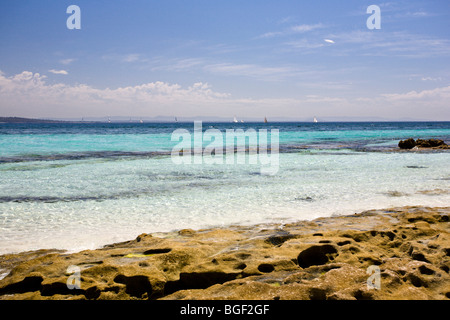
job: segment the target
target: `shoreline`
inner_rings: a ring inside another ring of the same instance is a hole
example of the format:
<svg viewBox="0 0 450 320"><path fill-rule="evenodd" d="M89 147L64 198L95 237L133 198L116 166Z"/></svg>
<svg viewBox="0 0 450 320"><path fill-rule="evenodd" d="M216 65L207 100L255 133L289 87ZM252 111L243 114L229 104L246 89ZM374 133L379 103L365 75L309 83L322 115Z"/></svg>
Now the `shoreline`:
<svg viewBox="0 0 450 320"><path fill-rule="evenodd" d="M0 300L49 299L55 300L90 299L210 300L251 300L358 299L418 299L433 300L450 299L450 207L433 207L409 206L379 210L370 210L350 215L318 218L283 224L277 223L246 226L232 225L227 227L196 230L184 229L172 232L141 234L136 239L107 245L99 249L68 253L62 250L42 250L0 255ZM79 289L68 289L67 282L74 272L69 270L70 265L77 267L81 276ZM379 271L378 277L380 288L369 288L369 267Z"/></svg>

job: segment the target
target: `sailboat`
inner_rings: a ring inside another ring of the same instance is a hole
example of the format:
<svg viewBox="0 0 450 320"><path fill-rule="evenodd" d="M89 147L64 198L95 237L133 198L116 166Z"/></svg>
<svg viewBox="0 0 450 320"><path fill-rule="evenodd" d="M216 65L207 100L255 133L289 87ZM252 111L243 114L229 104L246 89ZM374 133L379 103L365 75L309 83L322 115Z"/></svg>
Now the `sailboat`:
<svg viewBox="0 0 450 320"><path fill-rule="evenodd" d="M235 115L233 121L234 123L238 123L238 121Z"/></svg>
<svg viewBox="0 0 450 320"><path fill-rule="evenodd" d="M178 121L176 116L175 119L176 124Z"/></svg>
<svg viewBox="0 0 450 320"><path fill-rule="evenodd" d="M314 123L318 123L318 121L316 117L314 117L313 121Z"/></svg>
<svg viewBox="0 0 450 320"><path fill-rule="evenodd" d="M264 119L264 123L268 123L266 116Z"/></svg>
<svg viewBox="0 0 450 320"><path fill-rule="evenodd" d="M140 123L143 123L143 121L144 120L140 119Z"/></svg>
<svg viewBox="0 0 450 320"><path fill-rule="evenodd" d="M108 123L111 123L111 119L109 117L108 119Z"/></svg>

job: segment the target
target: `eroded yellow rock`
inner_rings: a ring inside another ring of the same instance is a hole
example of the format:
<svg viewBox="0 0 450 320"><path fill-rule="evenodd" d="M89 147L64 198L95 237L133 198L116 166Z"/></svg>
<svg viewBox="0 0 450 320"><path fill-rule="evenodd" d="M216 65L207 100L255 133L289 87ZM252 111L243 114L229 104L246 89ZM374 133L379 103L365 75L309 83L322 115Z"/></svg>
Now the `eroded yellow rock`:
<svg viewBox="0 0 450 320"><path fill-rule="evenodd" d="M275 224L194 230L186 229L171 233L141 234L134 240L109 245L97 250L88 250L70 254L54 250L45 250L0 256L0 268L6 276L0 280L0 299L228 299L403 299L450 299L450 239L449 208L404 207L385 210L373 210L347 216L322 218L283 225ZM67 285L68 278L72 276L70 265L79 268L80 288L70 289ZM370 286L374 277L378 277L379 287Z"/></svg>

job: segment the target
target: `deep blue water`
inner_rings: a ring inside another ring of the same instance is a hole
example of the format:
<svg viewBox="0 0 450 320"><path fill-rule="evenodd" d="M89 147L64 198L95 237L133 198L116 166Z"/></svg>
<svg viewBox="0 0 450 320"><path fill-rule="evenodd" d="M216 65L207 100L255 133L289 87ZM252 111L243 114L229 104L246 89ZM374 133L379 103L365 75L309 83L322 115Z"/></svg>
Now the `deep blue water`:
<svg viewBox="0 0 450 320"><path fill-rule="evenodd" d="M0 124L0 162L19 161L22 156L24 160L43 160L45 156L58 155L58 159L62 159L61 154L67 154L70 160L82 157L101 157L103 151L105 157L116 156L151 156L163 152L169 152L177 142L171 141L171 136L175 129L186 129L193 134L193 123L62 123L40 124ZM295 151L297 147L328 148L376 148L395 147L399 140L411 137L416 138L438 138L450 142L450 122L355 122L295 123L280 122L276 123L202 123L203 132L210 129L217 129L224 133L227 129L242 130L254 129L258 132L265 129L270 133L273 129L279 130L280 152Z"/></svg>

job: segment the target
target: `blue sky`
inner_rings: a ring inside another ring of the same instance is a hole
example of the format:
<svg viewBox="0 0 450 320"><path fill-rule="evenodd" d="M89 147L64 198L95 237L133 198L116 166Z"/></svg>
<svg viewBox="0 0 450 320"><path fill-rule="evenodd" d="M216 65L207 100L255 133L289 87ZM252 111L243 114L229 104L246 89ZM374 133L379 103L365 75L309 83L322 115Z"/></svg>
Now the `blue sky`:
<svg viewBox="0 0 450 320"><path fill-rule="evenodd" d="M255 1L168 0L142 1L135 0L97 1L78 0L64 1L38 1L4 0L0 2L0 116L13 116L67 118L123 116L132 117L176 116L180 117L213 116L229 118L283 118L295 120L313 118L365 118L450 120L450 1L366 1L358 0L336 1ZM81 30L69 30L66 26L67 6L77 4L81 11ZM369 30L366 25L368 5L378 5L381 11L381 29Z"/></svg>

